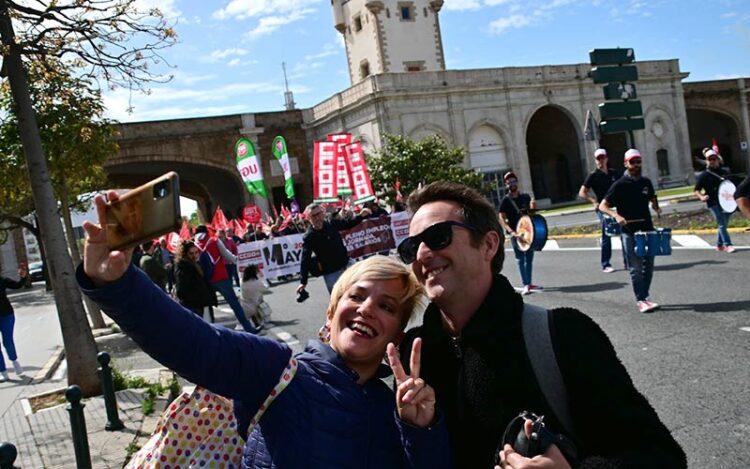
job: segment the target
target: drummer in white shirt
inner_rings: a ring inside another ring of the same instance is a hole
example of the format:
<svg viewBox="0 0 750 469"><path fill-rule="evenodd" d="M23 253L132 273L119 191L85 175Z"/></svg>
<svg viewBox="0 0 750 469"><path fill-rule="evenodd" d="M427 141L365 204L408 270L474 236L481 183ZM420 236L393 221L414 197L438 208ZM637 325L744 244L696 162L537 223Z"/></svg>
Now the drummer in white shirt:
<svg viewBox="0 0 750 469"><path fill-rule="evenodd" d="M728 170L720 166L721 161L719 155L713 150L709 149L704 154L707 168L697 176L694 188L694 192L698 199L706 203L707 208L711 211L718 225L718 232L716 250L734 254L735 249L732 245L731 239L727 229L729 218L731 214L724 211L721 206L719 200L719 187L729 174Z"/></svg>

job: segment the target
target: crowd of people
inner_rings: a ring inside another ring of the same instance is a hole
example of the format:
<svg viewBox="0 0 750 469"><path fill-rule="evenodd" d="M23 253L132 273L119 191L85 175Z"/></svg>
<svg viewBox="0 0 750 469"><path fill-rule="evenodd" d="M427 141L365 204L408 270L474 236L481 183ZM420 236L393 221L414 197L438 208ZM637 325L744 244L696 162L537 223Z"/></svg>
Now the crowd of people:
<svg viewBox="0 0 750 469"><path fill-rule="evenodd" d="M189 380L233 401L240 432L245 440L242 467L301 467L612 468L684 468L686 455L645 397L637 390L604 331L584 313L564 306L547 311L524 302L524 296L542 287L532 284L533 249L520 249L519 218L537 210L533 196L520 191L517 176L511 170L503 178L508 190L498 212L476 189L441 181L421 187L408 196L409 234L397 247L400 262L388 256L374 256L356 263L349 258L338 230L351 228L368 217L384 215L375 205L356 214L312 204L278 230L250 230L241 239L229 230L210 235L207 226L198 226L194 239L183 241L173 259L163 254L164 246L144 245L139 269L132 265L133 251L109 251L101 226L88 222L84 262L77 272L78 285L150 355ZM321 275L331 296L320 337L296 355L285 344L255 334L270 315L258 266L248 265L237 279L237 244L285 233L288 228L304 233L298 301L305 301L309 275ZM634 148L624 154L624 173L609 167L606 149L595 151L596 168L585 180L578 195L592 204L602 224L601 272L612 273L610 233L604 233L606 216L620 226L625 268L629 270L638 310L649 313L660 307L650 297L654 257L636 254L635 234L654 230L651 212L661 213L653 183L642 174L643 156ZM699 176L694 191L714 215L718 226L717 248L733 253L724 214L714 209L716 182L707 176L726 177L711 152L706 153L707 170ZM245 332L210 325L217 292L225 297ZM248 423L293 361L298 372L248 434ZM509 237L523 286L516 290L503 273L505 236ZM518 438L539 439L537 423L528 411L545 416L543 427L551 436L531 455ZM423 301L426 306L421 325L406 331L410 316ZM748 178L738 186L736 197L741 211L748 194ZM509 423L521 420L521 436L508 438ZM553 353L546 358L530 349L530 341ZM172 265L175 301L170 296L168 271ZM392 390L381 379L390 373L395 377ZM102 221L104 198L95 200ZM134 299L127 293L135 289L144 293ZM232 284L241 286L239 299Z"/></svg>

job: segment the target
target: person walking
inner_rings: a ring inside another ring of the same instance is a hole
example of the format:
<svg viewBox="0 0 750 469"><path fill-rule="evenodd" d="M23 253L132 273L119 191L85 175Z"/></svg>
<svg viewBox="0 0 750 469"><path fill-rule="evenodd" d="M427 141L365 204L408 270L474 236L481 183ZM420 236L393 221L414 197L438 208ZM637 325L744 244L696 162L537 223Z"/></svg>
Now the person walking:
<svg viewBox="0 0 750 469"><path fill-rule="evenodd" d="M160 262L167 272L167 292L171 294L174 284L174 256L168 249L166 238L162 236L159 240L159 246L157 249L156 255Z"/></svg>
<svg viewBox="0 0 750 469"><path fill-rule="evenodd" d="M14 310L6 293L6 289L21 289L27 284L28 276L28 270L23 266L18 269L19 280L13 280L6 277L0 276L0 337L2 340L2 345L13 367L15 374L19 377L23 376L23 368L19 362L14 340L14 333L15 317ZM9 380L6 363L0 351L0 382L4 382Z"/></svg>
<svg viewBox="0 0 750 469"><path fill-rule="evenodd" d="M194 242L187 240L182 242L176 254L175 277L175 296L181 304L203 319L207 308L209 313L210 322L214 322L213 307L218 305L215 291L211 287L198 262L201 252Z"/></svg>
<svg viewBox="0 0 750 469"><path fill-rule="evenodd" d="M615 218L622 227L621 239L623 247L628 259L629 270L638 310L643 313L649 313L658 309L660 305L650 299L650 287L653 279L654 263L654 256L637 256L635 252L635 233L641 231L654 231L649 205L659 216L661 212L653 185L650 179L642 176L642 160L641 153L636 149L630 149L625 153L624 160L626 171L622 178L615 182L605 196L599 206L601 211Z"/></svg>
<svg viewBox="0 0 750 469"><path fill-rule="evenodd" d="M107 248L106 233L100 226L105 221L104 197L95 198L100 225L84 222L87 235L83 265L77 269L76 279L83 292L92 298L148 354L194 383L234 401L240 433L269 394L293 357L297 363L296 375L272 403L247 438L241 464L242 468L409 468L450 468L452 459L444 419L435 407L435 392L419 375L421 342L415 341L409 375L405 373L393 343L399 339L420 298L422 289L408 268L394 259L376 256L353 266L335 285L325 317L329 337L324 341L311 341L302 353L294 355L287 344L273 339L237 332L203 322L158 289L140 272L128 265L129 251L111 251ZM382 361L387 352L397 387L395 394L381 378L389 373Z"/></svg>
<svg viewBox="0 0 750 469"><path fill-rule="evenodd" d="M238 247L232 236L228 236L227 230L220 229L217 231L219 240L233 256L237 257L238 251ZM225 260L225 264L230 280L235 283L236 287L240 288L240 282L237 269L237 266L235 262L230 262Z"/></svg>
<svg viewBox="0 0 750 469"><path fill-rule="evenodd" d="M694 188L694 193L699 200L705 203L707 208L712 214L717 224L717 242L716 247L717 251L723 251L729 253L733 253L737 250L733 247L729 233L727 229L731 213L724 212L719 202L719 186L729 175L729 171L725 168L721 167L719 155L713 150L709 149L704 153L706 166L706 169L697 176Z"/></svg>
<svg viewBox="0 0 750 469"><path fill-rule="evenodd" d="M241 303L244 310L255 326L259 330L263 328L265 323L270 317L270 309L263 299L263 293L268 291L259 275L259 270L255 264L251 264L246 266L243 272L241 290Z"/></svg>
<svg viewBox="0 0 750 469"><path fill-rule="evenodd" d="M601 250L601 256L600 260L603 273L611 273L615 271L611 264L612 245L610 236L605 231L605 220L604 215L598 208L601 201L604 197L613 183L622 176L620 173L612 168L608 167L608 155L606 150L602 148L598 148L594 154L596 162L596 169L587 176L579 190L579 197L590 202L594 206L594 210L601 224L601 236L600 240ZM627 263L626 258L623 254L625 268L627 269ZM593 189L594 197L589 194Z"/></svg>
<svg viewBox="0 0 750 469"><path fill-rule="evenodd" d="M151 241L146 241L141 246L143 253L139 261L141 269L151 278L153 282L166 291L168 276L167 270L159 258L155 244Z"/></svg>
<svg viewBox="0 0 750 469"><path fill-rule="evenodd" d="M349 264L350 260L339 231L351 228L358 224L370 214L369 209L364 209L357 215L348 220L333 219L326 221L325 209L317 203L306 206L305 213L311 225L303 237L303 246L300 273L300 284L297 289L298 296L303 299L310 295L306 290L309 275L314 261L319 264L326 287L330 293L335 283ZM313 252L318 259L312 259Z"/></svg>
<svg viewBox="0 0 750 469"><path fill-rule="evenodd" d="M408 199L411 218L408 237L399 244L398 252L404 262L410 264L419 282L424 286L429 300L421 325L408 331L399 348L403 364L413 359L412 343L422 342L420 376L435 389L438 408L445 413L456 469L492 468L498 455L504 468L622 468L661 469L684 468L688 465L684 453L643 395L639 393L607 336L593 320L578 310L562 307L550 310L547 315L551 346L565 388L575 435L564 432L557 412L561 409L545 398L548 381L538 379L534 371L540 364L527 351L522 323L524 315L540 313L525 311L524 299L501 273L504 259L503 232L491 203L476 190L455 183L435 182L413 192ZM556 442L535 458L522 457L513 445L502 445L504 428L523 411L544 415L547 430L557 435L562 434L575 442L577 454L567 454ZM567 266L560 266L559 276L564 277Z"/></svg>
<svg viewBox="0 0 750 469"><path fill-rule="evenodd" d="M199 257L199 263L212 288L223 296L233 312L237 320L244 330L253 334L258 332L247 318L233 287L227 271L225 262L229 261L236 264L236 257L232 255L220 241L210 236L206 225L198 225L195 232L195 243L202 251Z"/></svg>
<svg viewBox="0 0 750 469"><path fill-rule="evenodd" d="M533 284L532 281L534 250L530 249L524 251L520 249L517 237L516 228L521 217L531 213L536 209L536 201L528 194L520 192L516 175L511 171L504 174L503 179L509 192L501 201L499 215L499 223L511 237L511 243L515 256L523 286L521 292L523 296L543 289L543 287Z"/></svg>

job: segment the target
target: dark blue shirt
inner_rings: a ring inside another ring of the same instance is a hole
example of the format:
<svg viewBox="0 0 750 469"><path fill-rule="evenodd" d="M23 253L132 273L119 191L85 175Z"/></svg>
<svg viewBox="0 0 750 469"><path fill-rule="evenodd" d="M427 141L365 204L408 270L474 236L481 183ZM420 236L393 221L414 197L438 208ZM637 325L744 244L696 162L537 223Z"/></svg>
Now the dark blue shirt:
<svg viewBox="0 0 750 469"><path fill-rule="evenodd" d="M611 168L607 168L607 173L605 173L598 168L589 174L583 183L583 186L594 191L597 201L600 203L614 182L621 177L620 173Z"/></svg>
<svg viewBox="0 0 750 469"><path fill-rule="evenodd" d="M694 191L700 192L702 189L709 198L706 202L707 207L712 207L719 204L718 194L719 186L723 180L729 173L726 169L722 168L712 169L713 170L706 169L697 176Z"/></svg>
<svg viewBox="0 0 750 469"><path fill-rule="evenodd" d="M527 215L529 213L531 198L528 194L521 193L518 197L513 198L510 194L506 195L501 202L499 211L505 214L509 225L514 231L519 220L523 215Z"/></svg>

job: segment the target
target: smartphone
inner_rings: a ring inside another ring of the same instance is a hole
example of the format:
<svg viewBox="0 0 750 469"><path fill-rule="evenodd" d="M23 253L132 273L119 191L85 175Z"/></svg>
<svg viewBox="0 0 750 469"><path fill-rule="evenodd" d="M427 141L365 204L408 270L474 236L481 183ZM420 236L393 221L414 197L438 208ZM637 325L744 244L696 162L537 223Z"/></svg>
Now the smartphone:
<svg viewBox="0 0 750 469"><path fill-rule="evenodd" d="M108 202L106 206L106 231L108 247L112 250L121 250L136 246L144 242L158 237L166 233L179 230L182 222L181 217L180 202L179 177L176 172L169 172L141 186L126 193L113 202Z"/></svg>

